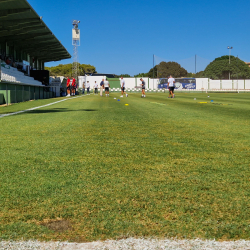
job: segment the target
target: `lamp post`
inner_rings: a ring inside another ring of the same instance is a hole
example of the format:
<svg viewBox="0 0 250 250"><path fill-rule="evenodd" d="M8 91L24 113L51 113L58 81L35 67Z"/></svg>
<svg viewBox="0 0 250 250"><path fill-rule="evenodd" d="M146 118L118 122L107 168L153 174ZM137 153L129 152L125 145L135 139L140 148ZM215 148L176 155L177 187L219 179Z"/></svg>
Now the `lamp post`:
<svg viewBox="0 0 250 250"><path fill-rule="evenodd" d="M227 49L229 49L229 66L230 64L230 59L231 49L233 49L233 47L228 46ZM230 67L229 69L229 81L230 79Z"/></svg>

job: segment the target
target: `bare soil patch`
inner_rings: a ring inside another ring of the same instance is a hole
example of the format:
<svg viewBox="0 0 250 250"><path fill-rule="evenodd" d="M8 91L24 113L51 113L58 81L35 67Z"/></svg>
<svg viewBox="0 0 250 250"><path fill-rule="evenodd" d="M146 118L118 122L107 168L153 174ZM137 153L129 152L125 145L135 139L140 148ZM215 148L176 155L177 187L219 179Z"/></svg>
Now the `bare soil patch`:
<svg viewBox="0 0 250 250"><path fill-rule="evenodd" d="M45 221L39 224L42 225L50 229L51 230L58 232L63 232L69 230L73 229L72 228L71 223L67 220L59 219L61 220L53 220Z"/></svg>

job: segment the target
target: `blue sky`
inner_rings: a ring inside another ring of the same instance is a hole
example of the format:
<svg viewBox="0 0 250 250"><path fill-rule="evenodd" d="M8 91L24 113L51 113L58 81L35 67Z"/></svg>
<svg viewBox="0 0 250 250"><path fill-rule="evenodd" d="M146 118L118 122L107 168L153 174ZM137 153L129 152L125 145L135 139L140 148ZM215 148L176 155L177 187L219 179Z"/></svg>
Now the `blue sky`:
<svg viewBox="0 0 250 250"><path fill-rule="evenodd" d="M33 0L28 1L45 23L62 43L71 55L73 55L72 36L72 21L76 19L82 21L79 25L81 32L81 45L78 49L80 63L95 65L98 73L128 74L132 75L148 71L153 65L153 53L157 56L156 64L161 59L168 61L178 61L190 72L195 72L194 57L197 54L197 71L204 69L204 63L212 61L217 57L230 54L227 46L233 46L231 54L245 61L250 62L250 17L249 13L250 7L250 0L232 0L199 0L177 0L173 1L161 0L87 0L83 1L45 0L41 1ZM72 63L73 59L56 62L50 62L45 66L55 66L61 63L63 64Z"/></svg>

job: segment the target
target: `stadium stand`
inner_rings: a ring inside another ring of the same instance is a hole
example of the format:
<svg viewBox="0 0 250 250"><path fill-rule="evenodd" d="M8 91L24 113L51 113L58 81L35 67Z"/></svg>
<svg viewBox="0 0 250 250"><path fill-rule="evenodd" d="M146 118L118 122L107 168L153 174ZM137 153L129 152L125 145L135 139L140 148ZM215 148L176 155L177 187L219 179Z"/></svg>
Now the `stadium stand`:
<svg viewBox="0 0 250 250"><path fill-rule="evenodd" d="M56 61L71 58L71 56L65 48L46 25L31 6L27 0L1 0L0 3L0 90L12 90L11 85L24 85L27 89L27 85L44 87L48 85L49 83L48 71L44 70L44 66L45 62ZM49 94L45 94L46 98L53 95ZM1 101L6 103L6 96L4 96L3 101ZM33 93L28 96L33 96Z"/></svg>
<svg viewBox="0 0 250 250"><path fill-rule="evenodd" d="M2 63L1 66L1 79L4 81L18 83L24 83L34 85L41 85L43 84L39 81L38 81L31 77L24 75L24 73L20 71L17 70L17 68L11 66L4 63Z"/></svg>

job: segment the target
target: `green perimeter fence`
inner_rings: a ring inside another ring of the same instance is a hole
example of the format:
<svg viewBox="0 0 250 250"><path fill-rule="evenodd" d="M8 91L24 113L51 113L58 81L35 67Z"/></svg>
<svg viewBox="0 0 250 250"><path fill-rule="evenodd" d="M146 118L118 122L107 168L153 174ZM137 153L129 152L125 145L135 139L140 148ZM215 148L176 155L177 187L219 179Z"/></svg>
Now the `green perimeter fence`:
<svg viewBox="0 0 250 250"><path fill-rule="evenodd" d="M55 91L53 91L53 87L42 86L30 85L21 84L5 82L0 82L0 105L5 104L9 105L11 103L25 102L26 101L40 99L46 99L55 97Z"/></svg>
<svg viewBox="0 0 250 250"><path fill-rule="evenodd" d="M109 82L111 90L113 88L119 88L120 90L120 78L107 78L107 79ZM135 85L133 86L137 86L137 84L138 84L136 79L138 78L134 78L135 82L134 81ZM149 79L148 82L147 81L146 85L149 86Z"/></svg>
<svg viewBox="0 0 250 250"><path fill-rule="evenodd" d="M118 78L108 78L109 84L110 84L110 88L120 88L120 79Z"/></svg>

